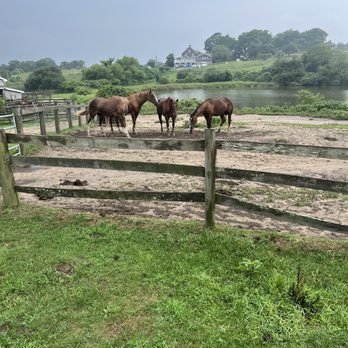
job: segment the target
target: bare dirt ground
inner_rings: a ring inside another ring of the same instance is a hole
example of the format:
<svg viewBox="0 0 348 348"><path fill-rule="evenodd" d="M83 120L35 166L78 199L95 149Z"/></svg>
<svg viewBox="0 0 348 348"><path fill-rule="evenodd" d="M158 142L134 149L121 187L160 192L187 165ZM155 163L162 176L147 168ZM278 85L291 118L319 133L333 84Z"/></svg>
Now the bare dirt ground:
<svg viewBox="0 0 348 348"><path fill-rule="evenodd" d="M16 182L20 185L61 188L64 181L86 180L88 189L151 191L202 191L204 183L202 178L164 174L81 169L77 168L34 167L18 168L15 173ZM338 121L295 116L233 115L234 126L230 132L223 131L217 134L217 139L224 139L339 147L348 147L348 128L338 128L337 125L348 125L348 121ZM236 181L218 180L217 190L243 199L281 209L348 225L348 199L346 195L335 194L327 192ZM348 182L348 161L302 157L298 157L240 152L218 151L217 167L249 169L299 175ZM21 199L26 202L66 208L84 210L117 217L124 215L145 216L186 220L204 220L204 207L200 204L172 202L113 201L105 200L62 198L58 197L48 200L42 200L33 195L21 194ZM192 165L203 165L204 158L202 153L192 152L161 151L107 150L80 150L68 148L55 148L45 147L36 156L89 158L185 164ZM285 231L307 235L324 236L335 238L347 238L347 235L312 228L268 218L255 214L231 208L216 206L216 222L241 227ZM151 138L168 138L167 134L161 134L157 116L138 116L137 133L132 137ZM187 121L187 115L178 115L176 138L203 138L203 129L195 129L193 135L189 134L188 129L179 128ZM98 126L91 130L91 136L102 136ZM118 133L112 134L107 127L107 136L124 137ZM25 129L25 133L37 133L38 129ZM86 130L78 130L75 135L86 135ZM327 127L312 127L325 124Z"/></svg>

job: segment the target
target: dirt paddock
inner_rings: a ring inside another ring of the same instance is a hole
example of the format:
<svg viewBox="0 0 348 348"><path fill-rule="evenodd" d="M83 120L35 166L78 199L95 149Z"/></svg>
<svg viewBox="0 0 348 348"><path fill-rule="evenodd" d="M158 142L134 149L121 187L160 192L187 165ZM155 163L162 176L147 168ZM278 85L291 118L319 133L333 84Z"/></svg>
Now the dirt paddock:
<svg viewBox="0 0 348 348"><path fill-rule="evenodd" d="M73 188L77 179L84 183L88 189L149 191L202 191L204 183L202 178L165 174L88 169L31 166L27 168L17 168L15 172L16 182L20 185L61 188L66 187ZM224 139L250 141L338 147L348 147L348 129L338 125L348 125L348 121L335 121L327 119L314 119L306 117L287 116L233 115L232 131L228 132L224 130L217 134L217 139ZM348 196L327 192L238 181L217 180L217 191L225 193L253 202L281 209L348 225ZM200 204L175 202L151 202L63 198L58 197L44 201L35 195L20 194L21 201L44 205L95 212L117 218L124 215L143 216L152 216L174 220L204 220L204 207ZM298 175L348 182L348 161L302 157L296 157L245 152L218 151L217 167L248 169ZM186 164L191 165L203 165L204 154L195 152L114 150L58 148L44 147L36 156L88 158ZM216 222L240 227L281 231L317 236L328 236L332 238L347 238L348 234L335 233L268 218L238 209L216 206ZM171 136L160 132L160 126L155 115L139 116L137 124L137 133L130 136L142 138L166 138ZM203 138L203 130L197 128L192 135L182 127L187 119L187 115L178 115L176 138ZM91 132L91 136L102 136L98 127L94 127ZM120 133L111 134L108 127L106 136L123 137ZM83 129L74 133L78 136L85 136L87 132ZM25 129L25 133L32 134L37 133L38 129ZM129 130L131 121L127 119ZM62 185L70 182L71 186Z"/></svg>

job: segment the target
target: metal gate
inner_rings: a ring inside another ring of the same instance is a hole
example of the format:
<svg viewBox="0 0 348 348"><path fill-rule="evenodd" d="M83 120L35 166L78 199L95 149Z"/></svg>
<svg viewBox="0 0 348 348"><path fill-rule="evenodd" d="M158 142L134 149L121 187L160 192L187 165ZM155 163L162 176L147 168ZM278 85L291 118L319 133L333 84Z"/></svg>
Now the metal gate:
<svg viewBox="0 0 348 348"><path fill-rule="evenodd" d="M10 125L5 127L1 126L1 123L0 125L0 129L8 130L13 129L14 129L15 133L17 133L17 129L16 120L14 116L14 114L10 114L6 115L0 115L0 121L3 120L8 120ZM13 145L9 145L9 147L8 148L11 155L12 156L19 156L21 155L20 146L17 144Z"/></svg>

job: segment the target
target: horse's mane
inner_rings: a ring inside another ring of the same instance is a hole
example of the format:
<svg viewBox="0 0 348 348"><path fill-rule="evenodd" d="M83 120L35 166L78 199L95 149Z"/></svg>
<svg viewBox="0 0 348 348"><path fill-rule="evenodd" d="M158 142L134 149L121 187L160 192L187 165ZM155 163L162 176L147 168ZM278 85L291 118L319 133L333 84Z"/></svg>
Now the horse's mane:
<svg viewBox="0 0 348 348"><path fill-rule="evenodd" d="M208 99L200 103L193 112L192 114L195 115L200 107L208 100L211 100L211 98Z"/></svg>

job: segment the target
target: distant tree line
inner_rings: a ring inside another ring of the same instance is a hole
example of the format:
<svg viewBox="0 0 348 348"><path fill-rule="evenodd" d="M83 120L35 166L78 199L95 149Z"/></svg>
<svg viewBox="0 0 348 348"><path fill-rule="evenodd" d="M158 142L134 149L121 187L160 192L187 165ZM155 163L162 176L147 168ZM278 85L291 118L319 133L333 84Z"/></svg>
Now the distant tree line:
<svg viewBox="0 0 348 348"><path fill-rule="evenodd" d="M240 34L237 39L227 35L223 35L219 32L214 34L204 41L206 52L211 53L213 57L213 62L220 62L234 60L244 60L265 59L275 55L285 55L308 50L316 45L324 43L328 35L325 31L319 28L314 28L307 31L301 32L291 29L278 34L274 36L267 30L258 30L256 29Z"/></svg>
<svg viewBox="0 0 348 348"><path fill-rule="evenodd" d="M45 58L35 61L28 61L30 60L25 61L13 60L9 61L8 64L4 64L0 65L0 75L9 77L14 74L25 72L32 72L41 69L50 67L54 67L62 69L82 69L85 64L83 60L63 61L58 65L53 59L49 58Z"/></svg>
<svg viewBox="0 0 348 348"><path fill-rule="evenodd" d="M311 86L339 86L348 85L348 59L347 54L332 48L325 44L320 44L315 46L300 56L286 57L277 58L271 67L256 71L240 70L234 73L227 70L223 71L212 66L202 74L200 69L188 69L180 70L177 74L177 82L207 82L242 81L269 82L284 86L294 85Z"/></svg>

